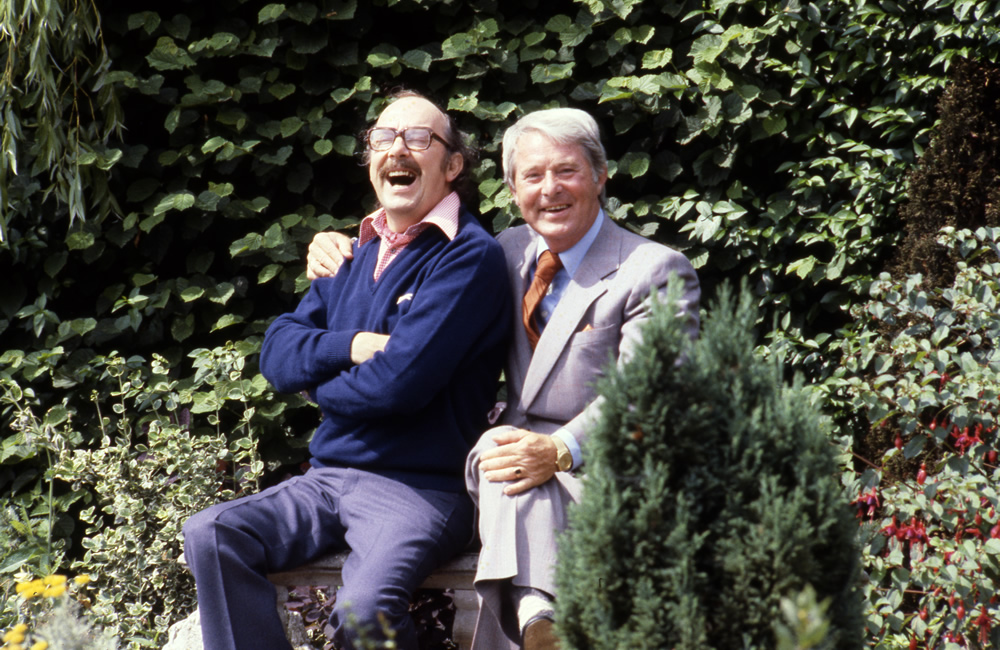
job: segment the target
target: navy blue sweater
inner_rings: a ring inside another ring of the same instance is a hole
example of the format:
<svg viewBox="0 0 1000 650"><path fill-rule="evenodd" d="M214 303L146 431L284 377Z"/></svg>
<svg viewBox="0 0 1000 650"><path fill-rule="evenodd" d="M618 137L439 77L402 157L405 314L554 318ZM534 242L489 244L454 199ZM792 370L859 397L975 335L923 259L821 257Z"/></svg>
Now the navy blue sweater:
<svg viewBox="0 0 1000 650"><path fill-rule="evenodd" d="M261 371L279 392L310 391L324 414L310 444L313 466L360 468L396 478L413 486L454 491L464 491L463 469L466 455L487 425L486 415L494 403L499 376L509 341L512 305L503 252L498 244L468 212L462 211L458 233L451 242L437 227L428 227L394 259L375 282L373 276L379 245L377 237L354 250L354 259L344 264L335 277L317 279L295 311L279 316L266 332L261 355ZM391 335L387 347L367 362L354 366L350 359L351 340L361 330Z"/></svg>

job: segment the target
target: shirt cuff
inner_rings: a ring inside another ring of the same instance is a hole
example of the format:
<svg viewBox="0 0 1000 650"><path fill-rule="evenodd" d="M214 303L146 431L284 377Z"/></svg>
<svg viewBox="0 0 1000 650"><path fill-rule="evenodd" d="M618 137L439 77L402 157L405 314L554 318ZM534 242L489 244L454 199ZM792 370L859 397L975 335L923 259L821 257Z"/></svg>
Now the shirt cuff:
<svg viewBox="0 0 1000 650"><path fill-rule="evenodd" d="M561 428L551 434L565 442L570 452L573 459L573 464L571 468L575 470L582 464L582 449L577 441L570 431L564 428Z"/></svg>

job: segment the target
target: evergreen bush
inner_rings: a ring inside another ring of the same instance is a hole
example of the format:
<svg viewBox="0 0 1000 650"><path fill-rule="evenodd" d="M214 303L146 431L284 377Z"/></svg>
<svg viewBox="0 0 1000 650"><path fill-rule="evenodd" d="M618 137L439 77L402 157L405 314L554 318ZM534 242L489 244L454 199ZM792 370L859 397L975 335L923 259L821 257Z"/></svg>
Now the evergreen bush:
<svg viewBox="0 0 1000 650"><path fill-rule="evenodd" d="M557 618L562 636L571 648L775 648L782 598L795 598L811 587L820 602L829 599L829 629L824 648L857 648L861 642L861 603L857 583L859 564L856 526L839 483L835 455L823 420L800 387L783 384L781 364L754 356L754 327L758 315L745 289L738 301L724 288L705 322L701 339L689 342L671 305L676 293L657 306L633 358L599 385L605 402L600 422L589 438L584 496L571 516L571 528L562 540L558 577Z"/></svg>

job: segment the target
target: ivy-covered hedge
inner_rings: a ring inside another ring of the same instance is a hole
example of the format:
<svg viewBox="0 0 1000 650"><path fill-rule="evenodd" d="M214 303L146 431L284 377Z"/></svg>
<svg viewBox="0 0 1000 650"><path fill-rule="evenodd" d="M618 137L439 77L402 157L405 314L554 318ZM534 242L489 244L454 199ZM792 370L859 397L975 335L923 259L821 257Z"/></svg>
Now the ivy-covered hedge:
<svg viewBox="0 0 1000 650"><path fill-rule="evenodd" d="M218 454L227 489L237 492L269 473L298 463L317 415L297 396L274 395L256 372L256 355L265 326L304 290L303 247L317 229L352 227L373 205L355 136L379 113L387 93L399 85L425 91L453 111L485 154L476 171L482 218L498 232L516 218L498 166L501 131L522 113L553 104L585 108L602 122L610 157L611 216L637 231L685 250L698 266L708 294L724 277L749 276L776 337L793 343L792 364L812 370L834 358L828 341L899 238L898 204L906 198L904 175L926 146L947 72L957 57L996 60L1000 3L947 0L689 2L622 0L305 0L298 2L77 3L61 1L5 7L0 13L0 123L0 376L45 431L69 430L74 447L96 451L104 444L110 412L141 439L123 438L123 448L141 456L152 421L180 435L228 435ZM59 454L21 429L0 441L0 483L14 540L55 538L55 544L0 546L0 581L20 570L80 558L85 528L78 509L97 505L107 516L89 526L115 525L114 500L109 493L45 502L46 471ZM212 384L204 368L228 359L227 389ZM175 611L143 623L161 631ZM164 548L150 542L162 557L179 551L173 538ZM3 426L23 412L8 403ZM197 498L168 515L180 520ZM260 457L248 457L249 429ZM55 498L69 493L66 483L56 481ZM165 482L178 469L164 462ZM231 366L234 348L246 365Z"/></svg>

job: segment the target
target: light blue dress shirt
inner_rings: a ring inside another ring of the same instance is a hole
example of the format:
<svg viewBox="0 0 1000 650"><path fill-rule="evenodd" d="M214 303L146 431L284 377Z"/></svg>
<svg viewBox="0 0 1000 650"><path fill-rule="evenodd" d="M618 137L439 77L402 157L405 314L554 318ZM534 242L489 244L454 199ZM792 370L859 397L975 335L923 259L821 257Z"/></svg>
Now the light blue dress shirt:
<svg viewBox="0 0 1000 650"><path fill-rule="evenodd" d="M563 266L555 275L546 296L543 297L535 316L541 330L545 326L573 276L596 238L606 218L605 212L601 208L596 219L584 236L572 247L558 254ZM582 451L574 436L567 429L561 428L551 434L563 440L567 445L573 458L573 470L582 463ZM548 247L544 240L540 238L536 251L535 267L540 256ZM534 277L534 267L530 276Z"/></svg>

